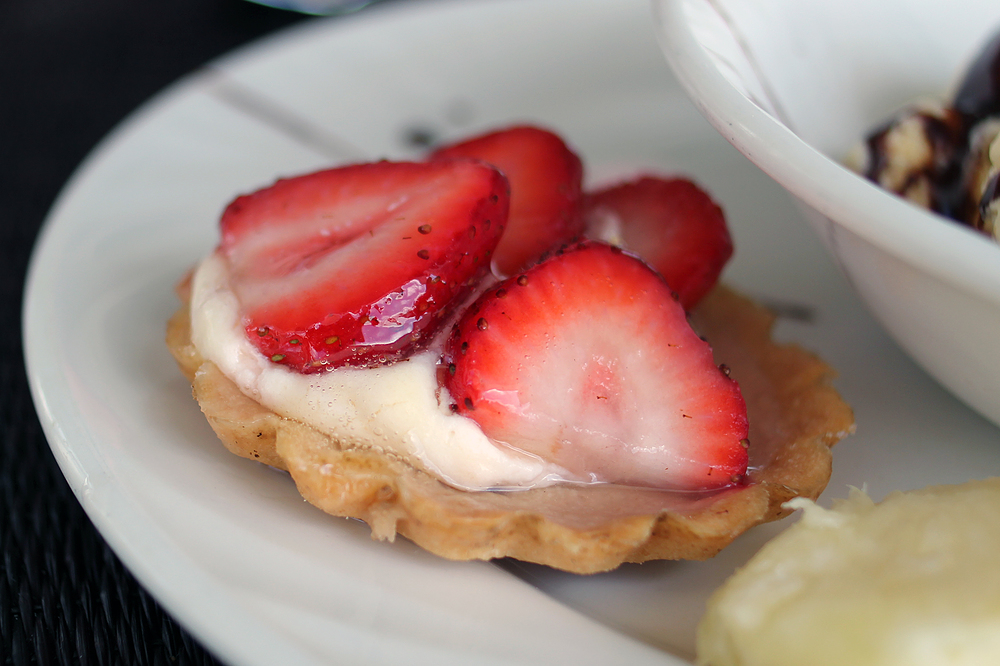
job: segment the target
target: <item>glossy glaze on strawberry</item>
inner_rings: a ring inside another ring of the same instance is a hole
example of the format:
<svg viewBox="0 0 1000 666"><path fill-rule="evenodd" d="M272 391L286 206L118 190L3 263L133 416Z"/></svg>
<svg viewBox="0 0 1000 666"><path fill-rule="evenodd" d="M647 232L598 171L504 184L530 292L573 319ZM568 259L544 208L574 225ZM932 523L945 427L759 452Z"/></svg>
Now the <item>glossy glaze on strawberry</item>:
<svg viewBox="0 0 1000 666"><path fill-rule="evenodd" d="M423 346L457 305L489 269L491 256L503 232L509 205L509 186L503 175L490 165L474 160L455 159L423 163L380 162L342 167L279 181L270 187L235 199L222 215L220 249L229 264L231 286L241 303L247 337L267 358L305 373L343 365L369 366L401 359Z"/></svg>
<svg viewBox="0 0 1000 666"><path fill-rule="evenodd" d="M692 330L681 307L662 278L636 257L603 243L588 241L556 254L536 266L487 290L462 316L447 343L442 362L441 382L450 394L454 410L476 421L492 440L561 465L579 480L686 490L721 488L739 482L746 470L748 425L744 400L735 381L715 365L709 345Z"/></svg>
<svg viewBox="0 0 1000 666"><path fill-rule="evenodd" d="M712 289L733 252L733 246L722 210L705 191L687 179L647 176L585 195L583 204L588 236L607 240L636 253L660 273L677 294L685 309L690 310Z"/></svg>
<svg viewBox="0 0 1000 666"><path fill-rule="evenodd" d="M516 126L476 137L437 149L429 159L460 157L481 159L494 165L506 175L511 185L511 202L508 226L494 256L496 266L501 275L510 275L538 261L545 252L578 237L583 231L583 222L580 215L582 168L581 160L559 136L547 130L531 126Z"/></svg>

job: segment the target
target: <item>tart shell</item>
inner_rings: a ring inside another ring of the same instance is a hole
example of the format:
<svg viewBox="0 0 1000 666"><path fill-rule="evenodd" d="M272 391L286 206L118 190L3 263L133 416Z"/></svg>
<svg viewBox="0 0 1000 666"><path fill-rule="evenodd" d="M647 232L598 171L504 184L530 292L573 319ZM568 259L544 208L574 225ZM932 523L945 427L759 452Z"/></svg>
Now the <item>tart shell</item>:
<svg viewBox="0 0 1000 666"><path fill-rule="evenodd" d="M224 445L234 454L288 471L304 498L330 515L358 518L369 524L374 539L393 540L398 533L439 556L459 560L511 557L577 573L605 572L623 563L662 559L708 559L750 527L786 516L782 503L797 496L815 499L825 487L831 474L831 446L854 430L853 412L831 385L833 369L815 356L794 345L778 345L771 340L772 313L722 285L716 288L692 314L692 325L711 342L717 362L727 365L743 391L750 422L750 469L743 483L712 493L671 492L611 485L563 485L507 492L469 492L453 488L391 453L363 448L333 438L305 424L282 417L243 394L214 364L202 358L191 342L187 281L177 289L185 303L168 322L167 344L193 389L194 397Z"/></svg>

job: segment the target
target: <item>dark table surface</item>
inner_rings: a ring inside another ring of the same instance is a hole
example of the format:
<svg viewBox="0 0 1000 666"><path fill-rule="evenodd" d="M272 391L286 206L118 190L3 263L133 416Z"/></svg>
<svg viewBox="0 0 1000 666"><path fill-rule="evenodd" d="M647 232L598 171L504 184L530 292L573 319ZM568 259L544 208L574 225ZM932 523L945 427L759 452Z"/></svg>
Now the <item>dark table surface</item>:
<svg viewBox="0 0 1000 666"><path fill-rule="evenodd" d="M0 0L0 305L2 312L0 371L0 620L0 664L105 664L114 665L215 663L214 659L160 608L121 564L91 524L61 474L43 436L29 394L22 353L20 308L25 274L32 246L51 204L74 169L103 136L146 99L171 82L234 47L300 20L302 16L237 0Z"/></svg>

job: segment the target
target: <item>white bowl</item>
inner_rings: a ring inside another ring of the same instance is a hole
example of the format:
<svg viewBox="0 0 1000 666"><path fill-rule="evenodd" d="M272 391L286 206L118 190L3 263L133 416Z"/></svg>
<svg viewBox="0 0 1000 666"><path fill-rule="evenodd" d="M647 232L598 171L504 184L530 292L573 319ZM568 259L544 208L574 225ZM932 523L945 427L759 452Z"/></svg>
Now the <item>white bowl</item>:
<svg viewBox="0 0 1000 666"><path fill-rule="evenodd" d="M700 110L724 137L801 202L807 217L876 318L912 357L947 388L985 416L1000 425L1000 248L982 235L897 198L843 167L840 162L855 143L898 109L917 98L944 97L989 36L1000 27L1000 3L995 0L959 0L917 3L907 0L654 0L656 26L667 60Z"/></svg>

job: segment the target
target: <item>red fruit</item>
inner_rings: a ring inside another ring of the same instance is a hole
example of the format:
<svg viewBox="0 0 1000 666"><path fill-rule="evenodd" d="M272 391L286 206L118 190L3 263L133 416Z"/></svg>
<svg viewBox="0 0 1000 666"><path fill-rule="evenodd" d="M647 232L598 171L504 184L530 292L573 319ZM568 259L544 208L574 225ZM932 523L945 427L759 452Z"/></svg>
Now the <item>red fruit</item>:
<svg viewBox="0 0 1000 666"><path fill-rule="evenodd" d="M421 346L487 270L507 216L508 183L496 169L473 159L427 163L374 163L343 167L288 179L232 202L221 217L221 250L230 263L231 285L242 305L247 336L264 355L303 373L343 365L372 365L402 358Z"/></svg>
<svg viewBox="0 0 1000 666"><path fill-rule="evenodd" d="M469 157L483 160L497 166L507 177L511 186L511 200L508 224L494 257L497 269L503 275L510 275L536 262L545 252L579 236L584 228L580 214L582 163L559 136L549 131L529 126L517 126L487 134L439 149L431 155L431 160L446 157Z"/></svg>
<svg viewBox="0 0 1000 666"><path fill-rule="evenodd" d="M637 180L612 187L585 196L583 205L588 237L606 240L638 254L662 275L677 294L685 309L690 310L711 290L734 250L722 210L703 190L689 180L643 177Z"/></svg>
<svg viewBox="0 0 1000 666"><path fill-rule="evenodd" d="M577 479L686 490L719 488L736 482L746 473L748 424L745 404L737 384L715 365L709 345L691 329L684 312L661 277L635 257L602 243L587 241L556 254L522 274L487 290L463 315L446 344L441 376L457 411L475 420L490 439L561 465Z"/></svg>

